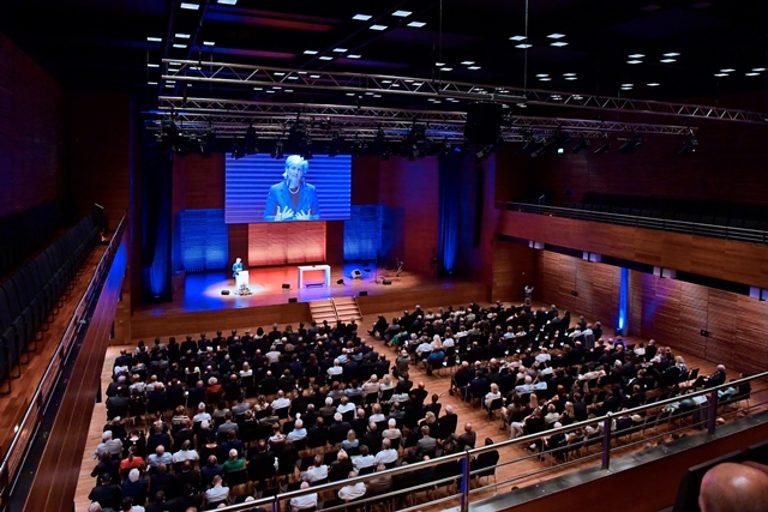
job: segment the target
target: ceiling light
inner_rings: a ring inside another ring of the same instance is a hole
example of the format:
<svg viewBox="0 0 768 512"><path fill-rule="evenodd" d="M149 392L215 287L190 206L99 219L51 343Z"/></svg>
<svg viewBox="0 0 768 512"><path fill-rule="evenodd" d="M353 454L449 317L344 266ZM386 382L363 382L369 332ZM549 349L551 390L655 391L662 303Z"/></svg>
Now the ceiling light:
<svg viewBox="0 0 768 512"><path fill-rule="evenodd" d="M298 80L299 77L296 75L291 75L286 78L289 80Z"/></svg>
<svg viewBox="0 0 768 512"><path fill-rule="evenodd" d="M159 68L159 64L157 63L147 63L147 67L152 68Z"/></svg>
<svg viewBox="0 0 768 512"><path fill-rule="evenodd" d="M311 74L310 77L312 79L319 79L320 77L320 75L316 74Z"/></svg>
<svg viewBox="0 0 768 512"><path fill-rule="evenodd" d="M149 81L148 80L147 85L158 85L158 82L156 81Z"/></svg>
<svg viewBox="0 0 768 512"><path fill-rule="evenodd" d="M554 39L560 39L565 37L565 34L557 33L552 33L546 36L549 38Z"/></svg>
<svg viewBox="0 0 768 512"><path fill-rule="evenodd" d="M661 61L659 62L663 63L672 63L676 62L676 59L672 58L667 58L659 60Z"/></svg>
<svg viewBox="0 0 768 512"><path fill-rule="evenodd" d="M363 21L367 21L373 17L371 15L359 13L360 14L356 14L351 18L354 20Z"/></svg>
<svg viewBox="0 0 768 512"><path fill-rule="evenodd" d="M578 79L576 76L569 76L564 78L566 79L564 80L569 81L574 81Z"/></svg>
<svg viewBox="0 0 768 512"><path fill-rule="evenodd" d="M179 49L186 49L187 47L187 45L186 44L176 43L172 45L174 46L172 47Z"/></svg>
<svg viewBox="0 0 768 512"><path fill-rule="evenodd" d="M522 43L520 44L515 45L516 48L521 49L527 49L532 47L532 44Z"/></svg>
<svg viewBox="0 0 768 512"><path fill-rule="evenodd" d="M321 56L320 55L319 60L328 61L333 60L333 57L331 56Z"/></svg>
<svg viewBox="0 0 768 512"><path fill-rule="evenodd" d="M238 1L239 0L218 0L218 3L224 5L236 5Z"/></svg>
<svg viewBox="0 0 768 512"><path fill-rule="evenodd" d="M536 74L537 79L538 78L547 77L550 75L547 73L539 73L541 74Z"/></svg>
<svg viewBox="0 0 768 512"><path fill-rule="evenodd" d="M263 89L263 87L257 86L252 88L254 89L252 90L257 91L262 91Z"/></svg>
<svg viewBox="0 0 768 512"><path fill-rule="evenodd" d="M304 53L306 55L315 55L319 52L315 50L304 50L303 54Z"/></svg>
<svg viewBox="0 0 768 512"><path fill-rule="evenodd" d="M470 66L475 64L475 61L462 61L461 64L466 66Z"/></svg>
<svg viewBox="0 0 768 512"><path fill-rule="evenodd" d="M630 88L634 86L634 84L632 83L625 83L621 84L621 87L625 87Z"/></svg>
<svg viewBox="0 0 768 512"><path fill-rule="evenodd" d="M190 34L182 33L176 33L174 37L180 39L188 39L191 37Z"/></svg>
<svg viewBox="0 0 768 512"><path fill-rule="evenodd" d="M387 80L382 80L382 84L391 84L392 82L392 80L385 79Z"/></svg>
<svg viewBox="0 0 768 512"><path fill-rule="evenodd" d="M508 39L515 41L523 41L527 39L527 36L521 35L516 35L512 36Z"/></svg>
<svg viewBox="0 0 768 512"><path fill-rule="evenodd" d="M412 21L407 24L408 27L417 28L421 28L425 26L426 24L425 22L417 21Z"/></svg>
<svg viewBox="0 0 768 512"><path fill-rule="evenodd" d="M369 29L377 31L383 31L387 29L388 27L385 25L378 24L374 24L370 26Z"/></svg>
<svg viewBox="0 0 768 512"><path fill-rule="evenodd" d="M158 37L149 36L146 38L147 42L162 42L162 38Z"/></svg>
<svg viewBox="0 0 768 512"><path fill-rule="evenodd" d="M350 54L346 56L348 57L346 58L351 59L360 59L361 57L361 55L359 54Z"/></svg>
<svg viewBox="0 0 768 512"><path fill-rule="evenodd" d="M277 92L274 90L266 90L265 92L269 94L274 94Z"/></svg>
<svg viewBox="0 0 768 512"><path fill-rule="evenodd" d="M669 52L662 55L665 57L679 57L681 53L677 52Z"/></svg>
<svg viewBox="0 0 768 512"><path fill-rule="evenodd" d="M730 75L727 73L715 73L714 76L717 77L727 77Z"/></svg>
<svg viewBox="0 0 768 512"><path fill-rule="evenodd" d="M731 68L724 68L719 70L721 71L719 72L724 73L728 73L735 72L735 69Z"/></svg>
<svg viewBox="0 0 768 512"><path fill-rule="evenodd" d="M435 66L440 67L447 65L443 62L437 62L436 61Z"/></svg>
<svg viewBox="0 0 768 512"><path fill-rule="evenodd" d="M355 93L353 92L348 92L347 91L346 96L355 96Z"/></svg>
<svg viewBox="0 0 768 512"><path fill-rule="evenodd" d="M645 84L649 87L656 87L660 86L660 83L656 82L652 82Z"/></svg>
<svg viewBox="0 0 768 512"><path fill-rule="evenodd" d="M165 86L167 88L174 88L175 86L175 85L170 83L166 83Z"/></svg>
<svg viewBox="0 0 768 512"><path fill-rule="evenodd" d="M750 77L758 76L761 74L757 72L747 72L746 71L745 76Z"/></svg>
<svg viewBox="0 0 768 512"><path fill-rule="evenodd" d="M551 81L551 78L547 77L543 77L539 78L539 81L543 81L546 82Z"/></svg>
<svg viewBox="0 0 768 512"><path fill-rule="evenodd" d="M295 91L292 89L285 89L284 93L285 92L288 93L292 93Z"/></svg>
<svg viewBox="0 0 768 512"><path fill-rule="evenodd" d="M181 66L182 64L181 62L175 61L171 61L170 60L169 65L174 66Z"/></svg>
<svg viewBox="0 0 768 512"><path fill-rule="evenodd" d="M575 77L576 75L576 73L569 72L567 73L563 73L563 76L566 77Z"/></svg>
<svg viewBox="0 0 768 512"><path fill-rule="evenodd" d="M345 53L349 50L347 48L343 48L340 47L336 48L335 48L331 51L338 53Z"/></svg>
<svg viewBox="0 0 768 512"><path fill-rule="evenodd" d="M277 90L281 90L282 88L282 86L278 86L276 85L271 87L273 88L271 89Z"/></svg>
<svg viewBox="0 0 768 512"><path fill-rule="evenodd" d="M554 47L563 47L568 45L570 43L568 43L564 41L556 41L549 44Z"/></svg>
<svg viewBox="0 0 768 512"><path fill-rule="evenodd" d="M440 70L442 71L449 72L453 70L453 68L451 67L441 67Z"/></svg>
<svg viewBox="0 0 768 512"><path fill-rule="evenodd" d="M169 84L174 84L177 82L174 80L167 80L166 83Z"/></svg>
<svg viewBox="0 0 768 512"><path fill-rule="evenodd" d="M183 2L179 5L181 9L192 10L196 11L199 9L200 5L196 3L187 2Z"/></svg>
<svg viewBox="0 0 768 512"><path fill-rule="evenodd" d="M203 45L206 46L215 46L216 43L213 41L203 41Z"/></svg>
<svg viewBox="0 0 768 512"><path fill-rule="evenodd" d="M636 53L633 54L629 54L628 57L630 59L641 59L645 57L646 56L644 54Z"/></svg>
<svg viewBox="0 0 768 512"><path fill-rule="evenodd" d="M471 70L475 71L476 70L480 70L481 68L481 66L473 65L474 66L469 66L468 69Z"/></svg>
<svg viewBox="0 0 768 512"><path fill-rule="evenodd" d="M755 67L757 68L752 68L752 71L755 72L762 72L766 71L766 68L762 67Z"/></svg>
<svg viewBox="0 0 768 512"><path fill-rule="evenodd" d="M397 10L392 13L392 16L401 17L407 17L411 15L413 13L410 11L401 10Z"/></svg>
<svg viewBox="0 0 768 512"><path fill-rule="evenodd" d="M630 64L641 64L643 61L635 59L631 60L628 60L627 63Z"/></svg>

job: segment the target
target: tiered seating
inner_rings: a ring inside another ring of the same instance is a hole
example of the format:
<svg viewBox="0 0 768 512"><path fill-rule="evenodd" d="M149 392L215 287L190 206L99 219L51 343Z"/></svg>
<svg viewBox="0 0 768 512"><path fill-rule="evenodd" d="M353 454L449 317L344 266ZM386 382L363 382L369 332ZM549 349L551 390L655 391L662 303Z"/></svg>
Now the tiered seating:
<svg viewBox="0 0 768 512"><path fill-rule="evenodd" d="M19 365L24 354L34 349L39 330L45 328L46 320L53 312L85 257L97 240L98 230L93 218L90 216L83 219L62 237L8 278L0 286L0 381L6 381L8 390L14 368L17 370L15 376L20 374Z"/></svg>

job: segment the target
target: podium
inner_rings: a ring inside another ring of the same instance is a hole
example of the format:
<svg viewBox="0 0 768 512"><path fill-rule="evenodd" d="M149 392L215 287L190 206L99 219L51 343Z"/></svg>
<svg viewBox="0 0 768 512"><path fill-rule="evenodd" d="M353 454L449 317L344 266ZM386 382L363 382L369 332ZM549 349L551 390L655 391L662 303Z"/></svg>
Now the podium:
<svg viewBox="0 0 768 512"><path fill-rule="evenodd" d="M239 291L242 287L248 288L250 283L249 280L249 271L245 270L241 270L243 271L239 271L235 277L235 283L236 291Z"/></svg>

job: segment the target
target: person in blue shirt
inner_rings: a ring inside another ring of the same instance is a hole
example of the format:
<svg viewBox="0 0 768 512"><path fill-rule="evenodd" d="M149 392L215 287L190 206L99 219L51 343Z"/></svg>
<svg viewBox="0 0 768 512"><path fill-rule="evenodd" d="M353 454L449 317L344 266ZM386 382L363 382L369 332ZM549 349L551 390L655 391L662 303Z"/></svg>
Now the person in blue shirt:
<svg viewBox="0 0 768 512"><path fill-rule="evenodd" d="M232 267L232 277L236 279L239 273L239 272L244 270L244 266L240 257L237 257Z"/></svg>
<svg viewBox="0 0 768 512"><path fill-rule="evenodd" d="M298 155L291 155L286 158L283 180L271 186L267 197L264 215L265 220L278 222L287 221L299 221L316 220L320 219L316 187L306 182L305 178L308 168L308 161Z"/></svg>

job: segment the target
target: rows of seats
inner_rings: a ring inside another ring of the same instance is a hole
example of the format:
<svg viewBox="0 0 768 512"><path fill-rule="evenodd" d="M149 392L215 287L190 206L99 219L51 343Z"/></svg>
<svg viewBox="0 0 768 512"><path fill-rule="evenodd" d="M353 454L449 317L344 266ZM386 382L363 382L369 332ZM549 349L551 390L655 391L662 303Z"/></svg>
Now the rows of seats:
<svg viewBox="0 0 768 512"><path fill-rule="evenodd" d="M61 211L61 205L57 202L49 202L34 207L19 213L0 218L0 238L3 242L0 246L0 278L22 263L29 255L33 253L52 238L56 230L60 227Z"/></svg>
<svg viewBox="0 0 768 512"><path fill-rule="evenodd" d="M59 239L0 284L0 382L5 382L5 389L10 390L10 377L20 375L19 365L23 355L30 350L34 350L38 332L46 327L46 320L53 312L70 282L81 265L83 260L98 239L98 229L93 217L89 216L84 218Z"/></svg>

